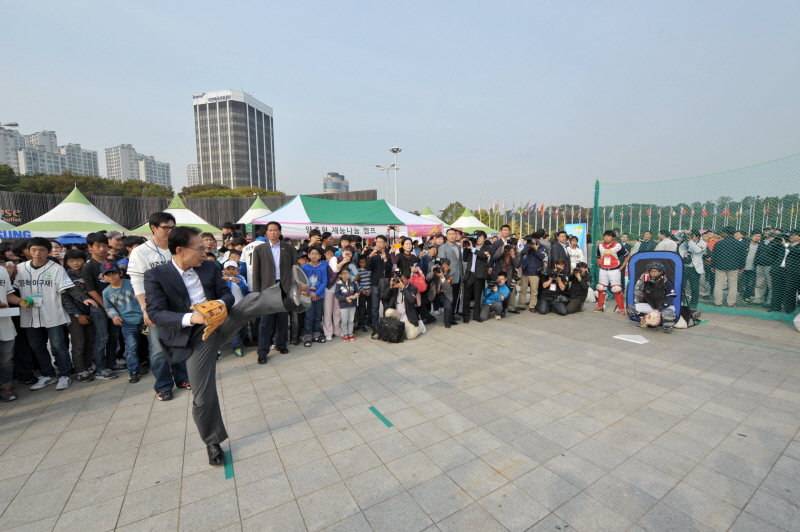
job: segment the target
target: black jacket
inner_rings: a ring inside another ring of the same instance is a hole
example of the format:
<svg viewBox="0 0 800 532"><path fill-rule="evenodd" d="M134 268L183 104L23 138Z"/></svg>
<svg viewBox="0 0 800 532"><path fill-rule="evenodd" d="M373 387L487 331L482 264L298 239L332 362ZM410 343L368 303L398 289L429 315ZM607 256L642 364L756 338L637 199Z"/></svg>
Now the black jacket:
<svg viewBox="0 0 800 532"><path fill-rule="evenodd" d="M406 316L409 322L415 326L415 327L419 325L419 316L416 307L416 300L417 288L409 283L403 290L404 302ZM381 298L388 301L388 308L397 308L397 301L398 293L402 290L398 288L392 288L391 285L381 294Z"/></svg>
<svg viewBox="0 0 800 532"><path fill-rule="evenodd" d="M570 264L570 258L569 254L562 244L557 241L552 243L551 248L549 255L548 265L553 268L557 260L563 258L566 262L564 269L564 271L569 272L575 266Z"/></svg>
<svg viewBox="0 0 800 532"><path fill-rule="evenodd" d="M473 255L477 257L476 259L474 277L477 279L481 279L485 280L491 277L488 271L491 255L491 245L486 242L476 250L475 248L465 249L464 254L465 269L464 276L467 278L472 275L471 269L472 265Z"/></svg>
<svg viewBox="0 0 800 532"><path fill-rule="evenodd" d="M145 271L144 282L146 297L146 310L148 317L158 326L158 335L168 361L172 364L188 359L192 352L190 341L192 333L196 328L204 325L194 325L190 327L182 327L182 321L185 314L192 312L188 292L181 276L172 261ZM234 305L234 298L227 284L217 272L215 266L208 261L203 261L200 267L193 268L200 280L207 301L221 300L229 310Z"/></svg>
<svg viewBox="0 0 800 532"><path fill-rule="evenodd" d="M586 299L591 282L591 273L587 272L586 275L582 276L580 281L573 275L570 276L570 283L567 291L569 299L582 301Z"/></svg>
<svg viewBox="0 0 800 532"><path fill-rule="evenodd" d="M385 255L377 255L373 257L367 257L367 264L366 269L371 272L371 286L377 289L380 285L381 279L390 279L392 276L393 264L391 259L387 255L387 259L384 263L383 256ZM389 252L384 249L385 254Z"/></svg>
<svg viewBox="0 0 800 532"><path fill-rule="evenodd" d="M717 242L713 247L712 256L711 267L723 271L743 270L745 266L747 254L747 244L738 241L731 236L728 236Z"/></svg>

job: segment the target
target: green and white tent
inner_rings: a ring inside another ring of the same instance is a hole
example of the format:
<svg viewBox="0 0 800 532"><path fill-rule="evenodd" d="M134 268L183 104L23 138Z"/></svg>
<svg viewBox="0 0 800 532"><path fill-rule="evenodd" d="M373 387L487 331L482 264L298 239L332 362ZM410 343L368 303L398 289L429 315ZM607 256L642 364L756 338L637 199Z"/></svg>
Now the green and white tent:
<svg viewBox="0 0 800 532"><path fill-rule="evenodd" d="M115 222L96 207L75 187L71 193L57 206L45 214L32 221L17 227L15 231L30 231L32 236L39 236L49 238L54 238L69 233L73 233L85 236L90 233L103 230L125 232L125 228Z"/></svg>
<svg viewBox="0 0 800 532"><path fill-rule="evenodd" d="M465 233L472 233L478 230L482 230L488 234L496 234L498 231L489 227L479 220L469 209L465 209L461 216L451 224L453 228L459 229Z"/></svg>
<svg viewBox="0 0 800 532"><path fill-rule="evenodd" d="M447 224L437 216L435 214L428 205L425 209L420 215L421 217L436 223L442 224L444 230L451 227Z"/></svg>
<svg viewBox="0 0 800 532"><path fill-rule="evenodd" d="M256 197L256 199L251 206L236 223L239 224L246 224L246 230L249 234L253 230L252 226L253 220L271 214L272 212L263 202L260 197Z"/></svg>
<svg viewBox="0 0 800 532"><path fill-rule="evenodd" d="M411 237L432 235L441 230L442 225L404 211L382 200L362 201L350 201L327 199L301 195L296 197L270 214L252 221L256 225L265 224L273 220L281 223L283 235L290 238L305 238L310 230L316 228L323 232L330 232L336 239L344 235L357 235L367 238L389 233L389 226L394 226L396 234L404 233Z"/></svg>
<svg viewBox="0 0 800 532"><path fill-rule="evenodd" d="M190 226L198 228L202 232L221 233L221 230L208 223L196 214L187 208L177 193L165 211L173 215L176 220L176 226ZM131 234L144 235L150 235L151 231L148 224L146 223L135 229L131 230Z"/></svg>

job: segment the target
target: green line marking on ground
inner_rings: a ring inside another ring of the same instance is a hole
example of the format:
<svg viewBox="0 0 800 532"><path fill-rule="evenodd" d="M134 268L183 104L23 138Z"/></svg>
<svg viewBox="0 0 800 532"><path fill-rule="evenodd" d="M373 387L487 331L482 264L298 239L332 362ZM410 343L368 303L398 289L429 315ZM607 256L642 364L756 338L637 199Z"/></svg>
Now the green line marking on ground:
<svg viewBox="0 0 800 532"><path fill-rule="evenodd" d="M226 454L224 463L225 477L226 479L230 479L234 477L234 470L232 462L232 452L230 449Z"/></svg>
<svg viewBox="0 0 800 532"><path fill-rule="evenodd" d="M369 410L370 410L388 427L393 427L393 424L374 407L370 405Z"/></svg>

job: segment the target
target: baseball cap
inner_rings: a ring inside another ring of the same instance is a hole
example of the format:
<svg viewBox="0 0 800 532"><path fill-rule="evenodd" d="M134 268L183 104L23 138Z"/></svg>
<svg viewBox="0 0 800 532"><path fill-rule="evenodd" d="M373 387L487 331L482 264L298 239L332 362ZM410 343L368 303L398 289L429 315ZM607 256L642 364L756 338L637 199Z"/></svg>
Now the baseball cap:
<svg viewBox="0 0 800 532"><path fill-rule="evenodd" d="M116 262L110 261L111 262L106 262L101 265L101 275L109 272L113 272L120 273L120 270Z"/></svg>
<svg viewBox="0 0 800 532"><path fill-rule="evenodd" d="M108 239L109 238L113 238L118 239L124 238L125 235L123 233L116 231L112 231L107 234Z"/></svg>
<svg viewBox="0 0 800 532"><path fill-rule="evenodd" d="M238 265L235 261L229 260L230 261L226 261L223 265L223 268L234 267L236 267L238 270Z"/></svg>

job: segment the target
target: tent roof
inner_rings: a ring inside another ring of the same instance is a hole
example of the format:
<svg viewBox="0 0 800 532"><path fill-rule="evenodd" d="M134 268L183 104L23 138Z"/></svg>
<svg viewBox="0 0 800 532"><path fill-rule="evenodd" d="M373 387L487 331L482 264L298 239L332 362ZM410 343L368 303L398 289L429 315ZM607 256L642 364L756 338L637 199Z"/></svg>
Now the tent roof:
<svg viewBox="0 0 800 532"><path fill-rule="evenodd" d="M250 224L254 219L271 214L272 212L263 202L260 197L256 197L255 201L239 220L238 219L237 224Z"/></svg>
<svg viewBox="0 0 800 532"><path fill-rule="evenodd" d="M495 233L499 232L486 225L477 218L473 214L469 209L465 209L461 216L451 224L451 226L466 232L473 232L479 230L485 231L487 233Z"/></svg>
<svg viewBox="0 0 800 532"><path fill-rule="evenodd" d="M447 224L437 216L434 213L429 206L426 206L425 210L421 213L421 217L431 221L442 225L444 230L452 226Z"/></svg>
<svg viewBox="0 0 800 532"><path fill-rule="evenodd" d="M187 208L177 193L165 211L173 215L176 220L176 226L190 226L198 228L201 232L220 233L220 229L208 223L196 214ZM147 222L141 226L135 229L131 230L131 233L138 234L150 234L151 231Z"/></svg>
<svg viewBox="0 0 800 532"><path fill-rule="evenodd" d="M271 217L281 222L285 221L291 223L314 223L360 225L404 225L404 223L393 211L388 203L384 200L354 201L336 200L299 195L273 212ZM269 220L259 219L258 221L264 223Z"/></svg>
<svg viewBox="0 0 800 532"><path fill-rule="evenodd" d="M41 236L53 239L66 233L75 233L85 236L92 232L103 230L126 232L125 228L115 222L98 209L75 187L71 193L57 206L37 219L17 227L17 231L30 231L36 236Z"/></svg>
<svg viewBox="0 0 800 532"><path fill-rule="evenodd" d="M9 230L18 230L17 227L7 222L0 220L0 230L4 231Z"/></svg>

